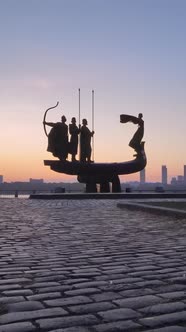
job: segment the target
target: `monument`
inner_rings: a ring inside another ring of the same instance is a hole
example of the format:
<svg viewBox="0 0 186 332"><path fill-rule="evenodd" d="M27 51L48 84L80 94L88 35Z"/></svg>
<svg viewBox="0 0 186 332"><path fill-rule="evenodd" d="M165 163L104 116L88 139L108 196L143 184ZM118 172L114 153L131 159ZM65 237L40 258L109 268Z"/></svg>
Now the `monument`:
<svg viewBox="0 0 186 332"><path fill-rule="evenodd" d="M52 152L54 156L58 158L58 160L44 160L44 165L49 166L53 171L70 175L76 175L79 182L86 184L86 192L94 193L97 192L98 184L100 193L112 192L117 193L121 192L121 189L119 175L130 174L141 171L146 165L146 156L144 148L144 143L142 140L144 133L144 125L143 116L140 112L137 117L131 115L123 114L120 115L120 123L124 123L131 122L138 125L138 127L134 135L128 145L135 150L134 160L119 162L104 163L92 162L90 158L91 152L91 146L90 141L94 134L94 131L90 131L87 127L87 120L83 118L82 126L77 127L75 123L76 119L72 118L72 122L76 129L76 134L80 136L80 148L80 160L75 159L75 155L78 151L72 153L74 150L71 145L72 139L69 143L66 138L66 131L65 116L62 116L61 122L54 123L46 122L46 113L51 109L58 106L58 102L54 107L47 109L44 115L43 123L45 132L48 137L48 151ZM47 125L53 127L48 135L45 127ZM68 162L67 157L68 153L72 154L72 159ZM72 130L72 126L68 128Z"/></svg>

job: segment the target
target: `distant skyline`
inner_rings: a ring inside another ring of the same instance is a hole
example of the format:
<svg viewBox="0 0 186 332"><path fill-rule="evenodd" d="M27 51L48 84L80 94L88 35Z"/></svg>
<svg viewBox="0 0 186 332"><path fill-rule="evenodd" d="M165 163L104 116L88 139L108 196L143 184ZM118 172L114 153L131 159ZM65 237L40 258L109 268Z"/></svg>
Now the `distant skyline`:
<svg viewBox="0 0 186 332"><path fill-rule="evenodd" d="M186 184L186 165L183 165L182 170L182 172L178 174L174 174L170 179L168 182L168 176L169 170L168 170L166 165L162 165L160 171L160 178L154 181L148 180L147 182L146 177L149 178L148 174L147 173L147 168L146 168L136 174L139 176L135 178L137 179L131 179L131 183L133 180L141 183L155 183L170 184L172 180L180 181L178 180L182 179ZM59 183L62 182L66 182L71 183L78 182L76 176L69 176L68 179L64 179L64 181L58 180L50 180L43 178L33 178L35 179L28 177L28 178L24 180L24 182L39 183L55 182ZM0 175L0 183L7 182L3 175ZM120 182L130 182L130 179L125 178L127 177L121 177L122 181ZM18 182L20 181L15 179L16 180L13 181Z"/></svg>
<svg viewBox="0 0 186 332"><path fill-rule="evenodd" d="M0 152L1 153L0 174L3 174L5 181L25 180L29 178L43 178L47 181L75 181L76 178L53 172L43 164L43 159L53 159L52 155L46 151L47 139L44 134L42 122L45 109L60 102L59 107L48 114L48 121L59 121L62 114L66 114L68 125L72 116L78 117L78 88L81 88L81 118L86 117L91 129L91 90L95 90L95 129L94 150L95 161L103 162L116 161L125 161L133 159L133 150L127 145L136 129L134 124L120 124L119 117L122 113L136 115L143 113L145 125L145 133L144 138L147 157L146 181L161 181L161 166L166 164L168 171L168 183L172 177L183 173L183 166L186 162L185 148L186 136L185 126L186 122L186 97L185 93L186 79L186 68L185 64L186 52L185 36L186 26L186 2L182 0L77 0L2 0L0 15L1 58L0 65L0 93L1 115ZM139 180L139 172L135 174L121 177L121 181Z"/></svg>

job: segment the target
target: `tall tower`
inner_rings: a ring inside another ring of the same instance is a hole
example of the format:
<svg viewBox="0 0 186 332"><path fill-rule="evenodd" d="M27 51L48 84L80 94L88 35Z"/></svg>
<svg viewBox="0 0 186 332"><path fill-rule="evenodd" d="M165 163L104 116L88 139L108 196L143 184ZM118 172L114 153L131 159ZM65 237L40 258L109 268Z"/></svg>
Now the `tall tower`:
<svg viewBox="0 0 186 332"><path fill-rule="evenodd" d="M146 182L146 178L145 174L146 176L145 172L145 168L141 170L140 173L140 184L144 184Z"/></svg>
<svg viewBox="0 0 186 332"><path fill-rule="evenodd" d="M167 184L167 167L164 165L162 165L162 184Z"/></svg>
<svg viewBox="0 0 186 332"><path fill-rule="evenodd" d="M186 165L184 165L184 182L186 185Z"/></svg>

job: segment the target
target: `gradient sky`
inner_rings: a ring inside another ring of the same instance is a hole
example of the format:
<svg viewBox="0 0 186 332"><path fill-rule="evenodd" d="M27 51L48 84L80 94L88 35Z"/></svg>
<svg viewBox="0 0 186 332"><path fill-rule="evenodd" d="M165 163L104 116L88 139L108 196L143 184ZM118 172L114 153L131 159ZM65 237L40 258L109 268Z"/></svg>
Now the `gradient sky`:
<svg viewBox="0 0 186 332"><path fill-rule="evenodd" d="M44 159L53 159L52 155L46 151L47 139L44 133L42 122L45 109L59 102L59 107L48 112L47 121L60 121L61 114L65 114L69 123L72 116L78 117L78 88L81 88L81 118L87 118L91 130L91 90L95 89L95 130L94 151L95 161L103 162L116 161L125 161L133 159L133 150L127 145L136 129L134 124L120 124L119 117L122 113L136 115L140 112L144 114L145 128L145 145L148 162L146 169L147 181L161 181L161 165L167 165L169 180L173 176L183 174L183 166L186 162L185 146L186 142L186 96L185 92L186 84L186 0L17 0L0 0L0 38L1 42L0 69L0 105L1 115L0 148L1 157L0 174L4 174L4 181L26 181L30 178L43 178L47 181L74 181L75 178L54 172L42 164ZM122 177L122 181L139 180L139 173Z"/></svg>

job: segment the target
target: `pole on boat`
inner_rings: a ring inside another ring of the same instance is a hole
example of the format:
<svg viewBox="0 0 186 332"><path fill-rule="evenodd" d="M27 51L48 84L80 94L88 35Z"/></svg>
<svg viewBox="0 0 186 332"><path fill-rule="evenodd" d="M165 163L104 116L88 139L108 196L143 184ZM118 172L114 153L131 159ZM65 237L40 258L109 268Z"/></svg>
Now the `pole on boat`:
<svg viewBox="0 0 186 332"><path fill-rule="evenodd" d="M94 131L94 90L92 90L92 131ZM93 134L92 141L92 159L94 162L94 136Z"/></svg>
<svg viewBox="0 0 186 332"><path fill-rule="evenodd" d="M80 124L80 88L78 89L79 97L79 126Z"/></svg>
<svg viewBox="0 0 186 332"><path fill-rule="evenodd" d="M78 118L79 122L79 127L80 129L81 121L80 123L81 120L80 115L81 117L80 110L80 105L81 107L80 102L80 88L78 89L79 103L79 120ZM78 134L79 139L78 137L79 143L78 142L79 148L79 162L80 160L81 153L80 148L80 138Z"/></svg>

